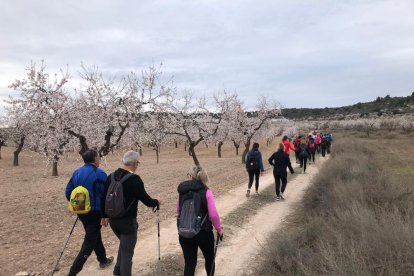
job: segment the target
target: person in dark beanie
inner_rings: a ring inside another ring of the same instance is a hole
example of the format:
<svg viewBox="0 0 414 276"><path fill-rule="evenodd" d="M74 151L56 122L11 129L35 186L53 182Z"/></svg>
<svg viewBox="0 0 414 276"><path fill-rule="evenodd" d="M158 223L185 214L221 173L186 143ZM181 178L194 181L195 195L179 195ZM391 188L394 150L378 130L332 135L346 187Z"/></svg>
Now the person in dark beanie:
<svg viewBox="0 0 414 276"><path fill-rule="evenodd" d="M248 173L249 177L248 188L246 193L246 197L250 197L250 190L252 186L253 182L253 178L255 178L255 185L256 195L259 195L258 189L259 187L259 181L260 175L263 175L264 169L261 152L259 150L259 144L255 142L256 143L253 143L252 149L247 153L246 160L246 169Z"/></svg>
<svg viewBox="0 0 414 276"><path fill-rule="evenodd" d="M289 156L284 152L284 144L279 144L277 152L273 153L271 157L268 160L269 164L273 167L273 173L275 181L276 201L278 201L285 198L283 194L286 188L287 184L287 172L286 170L288 167L292 175L294 172L293 168L292 168ZM282 181L282 186L280 185Z"/></svg>
<svg viewBox="0 0 414 276"><path fill-rule="evenodd" d="M113 257L107 257L101 236L101 223L105 223L102 217L101 200L101 196L104 191L104 183L107 177L106 173L99 167L100 163L100 158L96 150L88 150L81 155L85 164L81 167L76 169L67 185L65 194L67 199L70 200L70 197L73 190L80 185L86 188L89 192L91 209L87 214L78 214L79 220L82 222L85 232L84 240L80 250L71 267L68 276L75 276L81 271L86 261L93 251L95 252L100 268L106 268L113 261Z"/></svg>
<svg viewBox="0 0 414 276"><path fill-rule="evenodd" d="M116 181L121 182L123 189L125 213L121 216L116 218L109 218L109 223L111 228L120 241L116 263L114 268L113 275L131 276L132 260L137 239L137 235L138 225L137 221L138 207L138 201L140 201L148 207L158 208L161 203L159 200L151 198L147 193L144 187L144 183L138 174L134 174L140 164L138 152L133 151L129 151L124 154L122 161L123 166L107 177L105 184L105 190L102 199L102 210L105 210L106 198L108 193L108 189L112 181ZM104 217L107 218L108 214L104 211ZM104 221L107 225L108 220Z"/></svg>

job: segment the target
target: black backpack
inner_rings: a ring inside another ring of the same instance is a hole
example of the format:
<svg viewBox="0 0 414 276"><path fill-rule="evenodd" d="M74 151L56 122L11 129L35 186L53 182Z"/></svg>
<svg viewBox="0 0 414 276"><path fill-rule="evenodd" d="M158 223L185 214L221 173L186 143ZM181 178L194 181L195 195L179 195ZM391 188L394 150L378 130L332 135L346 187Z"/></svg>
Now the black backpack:
<svg viewBox="0 0 414 276"><path fill-rule="evenodd" d="M180 194L180 213L177 218L177 222L178 234L182 237L187 238L191 238L198 234L204 227L208 218L207 206L202 205L207 205L202 198L205 198L205 194L207 189L206 187L195 191L191 190L184 194ZM205 211L203 215L203 210Z"/></svg>
<svg viewBox="0 0 414 276"><path fill-rule="evenodd" d="M300 149L300 151L299 156L303 158L308 156L308 154L305 144L303 147L301 144Z"/></svg>
<svg viewBox="0 0 414 276"><path fill-rule="evenodd" d="M109 218L118 218L123 217L132 204L133 202L126 208L125 207L124 192L122 184L128 179L134 175L129 173L123 177L119 181L115 180L114 173L111 176L111 182L108 189L105 200L105 212Z"/></svg>
<svg viewBox="0 0 414 276"><path fill-rule="evenodd" d="M257 158L254 156L249 156L246 161L246 169L249 171L255 171L259 170L259 165L258 158Z"/></svg>

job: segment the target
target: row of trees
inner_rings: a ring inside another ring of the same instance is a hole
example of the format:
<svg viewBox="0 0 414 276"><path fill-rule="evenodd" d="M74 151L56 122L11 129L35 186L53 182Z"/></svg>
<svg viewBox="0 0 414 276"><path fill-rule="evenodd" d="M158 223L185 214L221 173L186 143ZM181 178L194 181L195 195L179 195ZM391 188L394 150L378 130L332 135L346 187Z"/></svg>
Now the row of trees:
<svg viewBox="0 0 414 276"><path fill-rule="evenodd" d="M185 145L195 164L200 164L195 149L200 143L217 144L218 156L221 157L221 146L226 142L234 143L237 155L240 144L244 146L242 163L253 139L261 137L270 139L280 131L271 120L280 114L280 106L266 97L259 97L255 112L246 112L246 107L235 93L223 92L213 97L196 97L190 92L178 93L171 78L166 78L162 75L161 66L152 66L138 74L133 72L118 79L105 77L97 67L83 67L80 76L82 81L78 89L71 89L68 84L71 79L68 70L62 70L57 74L49 74L43 61L39 66L33 63L26 69L26 77L15 81L11 86L18 94L7 101L5 124L14 131L7 140L13 140L16 146L13 163L17 167L20 152L26 148L46 155L53 165L52 175L58 175L58 161L65 152L75 149L82 153L90 148L96 148L101 156L106 156L116 147L140 148L144 145L151 145L156 153L158 162L161 145L173 143Z"/></svg>

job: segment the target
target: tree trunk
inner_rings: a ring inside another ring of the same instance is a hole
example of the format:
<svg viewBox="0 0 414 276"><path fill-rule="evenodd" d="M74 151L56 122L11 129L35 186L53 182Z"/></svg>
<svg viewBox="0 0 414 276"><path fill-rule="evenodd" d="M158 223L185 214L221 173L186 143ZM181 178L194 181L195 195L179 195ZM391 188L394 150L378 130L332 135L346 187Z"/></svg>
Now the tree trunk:
<svg viewBox="0 0 414 276"><path fill-rule="evenodd" d="M179 142L175 141L175 148L178 148L178 143Z"/></svg>
<svg viewBox="0 0 414 276"><path fill-rule="evenodd" d="M245 148L242 155L242 164L245 164L246 158L246 156L249 150L250 146L250 139L248 139L248 140L245 144L244 142Z"/></svg>
<svg viewBox="0 0 414 276"><path fill-rule="evenodd" d="M25 136L22 136L20 140L20 144L19 142L18 146L14 152L13 165L14 166L18 166L19 164L19 160L18 160L20 152L21 152L24 144L25 138Z"/></svg>
<svg viewBox="0 0 414 276"><path fill-rule="evenodd" d="M222 157L221 152L223 143L221 140L218 144L218 158L221 158Z"/></svg>
<svg viewBox="0 0 414 276"><path fill-rule="evenodd" d="M156 156L157 164L159 164L159 152L160 154L159 146L158 145L154 145L154 147L153 148L156 153Z"/></svg>
<svg viewBox="0 0 414 276"><path fill-rule="evenodd" d="M142 149L140 146L139 151L139 155L142 156L142 152L143 154Z"/></svg>
<svg viewBox="0 0 414 276"><path fill-rule="evenodd" d="M58 176L58 162L59 158L56 154L53 158L52 165L52 176Z"/></svg>
<svg viewBox="0 0 414 276"><path fill-rule="evenodd" d="M71 130L69 130L68 133L73 136L77 138L78 138L80 145L80 149L79 154L81 155L89 149L87 144L86 139L83 135L76 133Z"/></svg>
<svg viewBox="0 0 414 276"><path fill-rule="evenodd" d="M189 147L189 152L193 159L195 165L197 166L201 165L200 164L197 158L195 151L195 144L191 144Z"/></svg>
<svg viewBox="0 0 414 276"><path fill-rule="evenodd" d="M233 143L236 149L236 156L238 156L239 152L239 150L240 144L235 142L234 140Z"/></svg>
<svg viewBox="0 0 414 276"><path fill-rule="evenodd" d="M1 151L2 145L0 143L0 161L2 159L1 155Z"/></svg>
<svg viewBox="0 0 414 276"><path fill-rule="evenodd" d="M184 151L187 151L187 143L184 143Z"/></svg>

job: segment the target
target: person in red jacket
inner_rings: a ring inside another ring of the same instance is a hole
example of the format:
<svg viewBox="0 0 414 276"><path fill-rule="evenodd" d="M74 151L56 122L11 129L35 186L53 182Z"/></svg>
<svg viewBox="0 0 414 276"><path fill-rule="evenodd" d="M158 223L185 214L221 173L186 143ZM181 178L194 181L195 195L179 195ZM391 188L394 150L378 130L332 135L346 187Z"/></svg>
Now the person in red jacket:
<svg viewBox="0 0 414 276"><path fill-rule="evenodd" d="M284 151L289 157L290 153L290 150L296 151L296 149L286 135L285 135L282 140L282 144L284 145Z"/></svg>
<svg viewBox="0 0 414 276"><path fill-rule="evenodd" d="M302 136L299 135L294 141L293 143L295 150L296 163L300 163L299 160L300 160L299 157L299 145L301 144Z"/></svg>
<svg viewBox="0 0 414 276"><path fill-rule="evenodd" d="M320 154L321 148L320 146L321 142L321 136L319 135L317 135L315 139L316 149L318 154Z"/></svg>

